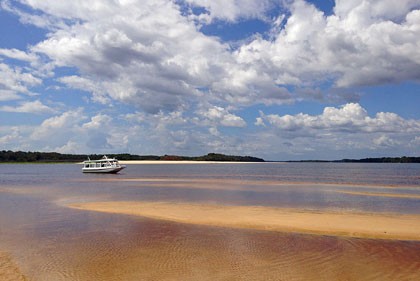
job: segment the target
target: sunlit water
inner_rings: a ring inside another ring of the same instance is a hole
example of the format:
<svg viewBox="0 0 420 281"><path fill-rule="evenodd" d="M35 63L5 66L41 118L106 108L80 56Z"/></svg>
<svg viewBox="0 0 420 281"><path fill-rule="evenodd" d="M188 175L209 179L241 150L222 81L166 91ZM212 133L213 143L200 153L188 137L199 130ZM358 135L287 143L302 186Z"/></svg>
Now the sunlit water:
<svg viewBox="0 0 420 281"><path fill-rule="evenodd" d="M409 214L420 214L420 164L260 163L254 164L137 165L130 165L118 175L81 174L81 166L72 164L36 165L0 164L0 280L221 280L420 280L420 242L348 238L328 236L232 229L228 228L190 225L154 220L146 218L69 209L65 206L71 203L97 201L160 201L285 207L312 210L323 210Z"/></svg>

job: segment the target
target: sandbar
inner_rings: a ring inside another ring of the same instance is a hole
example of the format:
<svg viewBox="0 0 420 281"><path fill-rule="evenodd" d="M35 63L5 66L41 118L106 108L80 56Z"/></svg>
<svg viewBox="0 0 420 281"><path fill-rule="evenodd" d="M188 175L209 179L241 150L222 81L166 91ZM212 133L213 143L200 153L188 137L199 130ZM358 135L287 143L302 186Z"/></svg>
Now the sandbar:
<svg viewBox="0 0 420 281"><path fill-rule="evenodd" d="M128 165L133 164L137 165L146 164L148 165L153 164L255 164L274 163L272 162L249 162L243 161L239 162L231 161L205 161L183 160L120 160L119 163L121 164Z"/></svg>
<svg viewBox="0 0 420 281"><path fill-rule="evenodd" d="M418 199L420 199L420 195L416 194L410 194L394 193L390 193L370 192L365 192L347 191L334 191L334 192L351 195L357 195L368 196L379 197L398 198Z"/></svg>
<svg viewBox="0 0 420 281"><path fill-rule="evenodd" d="M391 214L375 213L364 213L317 211L257 206L233 206L210 204L176 203L170 202L134 201L113 201L111 202L91 202L70 204L69 207L77 209L119 214L139 216L180 223L224 227L271 231L304 233L309 234L338 236L379 239L409 240L420 241L420 215Z"/></svg>

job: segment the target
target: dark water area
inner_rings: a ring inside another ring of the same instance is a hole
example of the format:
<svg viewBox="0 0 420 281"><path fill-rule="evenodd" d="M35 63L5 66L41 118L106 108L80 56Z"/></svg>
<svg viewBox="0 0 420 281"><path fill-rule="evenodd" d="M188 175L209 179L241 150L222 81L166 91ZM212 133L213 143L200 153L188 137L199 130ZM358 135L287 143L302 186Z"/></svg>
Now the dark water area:
<svg viewBox="0 0 420 281"><path fill-rule="evenodd" d="M232 205L267 206L313 210L326 210L375 213L420 214L420 164L305 163L224 164L130 165L118 175L82 174L80 164L2 164L0 174L0 280L238 280L420 280L420 242L367 239L235 229L220 227L190 225L131 216L70 209L66 205L71 203L103 201L159 201L205 203Z"/></svg>

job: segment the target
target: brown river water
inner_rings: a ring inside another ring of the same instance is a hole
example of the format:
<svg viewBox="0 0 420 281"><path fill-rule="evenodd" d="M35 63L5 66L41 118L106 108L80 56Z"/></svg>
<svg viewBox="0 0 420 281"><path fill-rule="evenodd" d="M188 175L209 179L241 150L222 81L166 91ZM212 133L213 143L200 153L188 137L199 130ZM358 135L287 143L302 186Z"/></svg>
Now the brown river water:
<svg viewBox="0 0 420 281"><path fill-rule="evenodd" d="M170 204L189 203L200 206L253 206L299 210L316 213L382 214L396 216L420 216L420 164L272 163L246 164L226 164L130 165L118 175L103 175L81 174L81 165L69 164L40 165L24 164L0 164L0 280L32 280L36 281L87 280L327 280L420 280L420 241L405 239L379 239L372 237L361 238L327 233L314 234L297 231L274 231L259 229L185 223L149 217L70 208L71 204L83 204L93 202L165 202Z"/></svg>

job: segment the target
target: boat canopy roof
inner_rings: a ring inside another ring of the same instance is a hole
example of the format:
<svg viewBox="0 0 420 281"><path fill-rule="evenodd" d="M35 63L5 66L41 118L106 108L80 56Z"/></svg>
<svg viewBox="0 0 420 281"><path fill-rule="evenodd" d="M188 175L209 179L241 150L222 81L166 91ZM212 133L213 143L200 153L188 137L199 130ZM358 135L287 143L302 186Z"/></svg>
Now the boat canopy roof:
<svg viewBox="0 0 420 281"><path fill-rule="evenodd" d="M108 158L108 157L104 155L101 159L95 160L91 160L89 157L88 160L84 161L84 163L90 163L107 162L118 162L118 160L114 158Z"/></svg>

